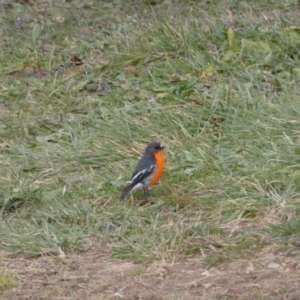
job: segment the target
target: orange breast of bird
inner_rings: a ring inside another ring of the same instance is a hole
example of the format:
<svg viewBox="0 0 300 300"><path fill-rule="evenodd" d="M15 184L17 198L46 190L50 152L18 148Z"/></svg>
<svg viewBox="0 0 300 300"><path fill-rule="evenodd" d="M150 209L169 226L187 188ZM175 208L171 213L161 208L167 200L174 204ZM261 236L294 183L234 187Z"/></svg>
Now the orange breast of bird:
<svg viewBox="0 0 300 300"><path fill-rule="evenodd" d="M150 181L150 185L154 185L160 178L163 172L164 164L164 159L163 155L162 150L155 153L154 156L156 163L156 168L152 177Z"/></svg>

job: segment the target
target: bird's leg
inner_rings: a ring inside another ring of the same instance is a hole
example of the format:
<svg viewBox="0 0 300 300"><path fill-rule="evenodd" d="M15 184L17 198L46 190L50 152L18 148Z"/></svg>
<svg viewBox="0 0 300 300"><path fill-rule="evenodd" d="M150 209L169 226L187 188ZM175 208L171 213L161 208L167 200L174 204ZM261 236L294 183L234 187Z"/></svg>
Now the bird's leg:
<svg viewBox="0 0 300 300"><path fill-rule="evenodd" d="M146 197L150 197L150 195L149 191L147 187L143 187L144 193Z"/></svg>

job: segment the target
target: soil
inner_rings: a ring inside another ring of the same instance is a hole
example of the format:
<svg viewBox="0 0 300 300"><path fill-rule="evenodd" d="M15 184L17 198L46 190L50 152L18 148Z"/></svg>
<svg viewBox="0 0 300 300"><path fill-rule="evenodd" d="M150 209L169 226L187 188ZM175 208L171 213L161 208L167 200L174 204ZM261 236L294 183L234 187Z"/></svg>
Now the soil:
<svg viewBox="0 0 300 300"><path fill-rule="evenodd" d="M128 261L112 260L109 248L97 247L81 253L61 253L57 256L48 256L31 259L17 258L11 258L8 253L1 252L0 268L14 272L19 287L0 292L0 299L6 300L73 299L99 300L104 299L136 299L143 300L182 299L220 299L224 300L233 299L269 299L300 300L300 267L299 258L286 256L282 253L276 253L269 251L264 252L254 259L234 261L222 264L216 267L210 268L196 258L186 259L176 263L168 262L156 262L150 265L135 264Z"/></svg>

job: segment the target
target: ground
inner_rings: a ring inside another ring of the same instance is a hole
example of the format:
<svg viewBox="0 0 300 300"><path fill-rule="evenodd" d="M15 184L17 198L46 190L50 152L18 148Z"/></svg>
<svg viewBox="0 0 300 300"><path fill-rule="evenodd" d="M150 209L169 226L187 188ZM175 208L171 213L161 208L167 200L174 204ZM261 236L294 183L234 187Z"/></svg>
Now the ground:
<svg viewBox="0 0 300 300"><path fill-rule="evenodd" d="M288 257L283 253L279 252L275 253L270 250L266 250L259 254L257 258L238 260L222 264L216 267L208 268L196 258L185 259L178 262L156 262L147 265L135 264L129 261L112 260L109 247L103 247L99 245L85 252L79 253L62 253L57 257L46 256L32 259L17 258L11 259L8 254L2 253L1 267L16 272L19 287L2 292L1 299L13 300L64 299L87 299L91 300L106 299L138 299L142 300L151 299L246 299L278 299L293 300L300 299L300 265L298 257Z"/></svg>

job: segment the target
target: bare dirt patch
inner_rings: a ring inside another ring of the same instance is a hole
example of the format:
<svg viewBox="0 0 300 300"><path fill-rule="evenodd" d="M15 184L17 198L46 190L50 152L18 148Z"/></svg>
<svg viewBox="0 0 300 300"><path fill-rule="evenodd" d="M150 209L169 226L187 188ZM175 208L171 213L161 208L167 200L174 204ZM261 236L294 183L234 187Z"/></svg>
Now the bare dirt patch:
<svg viewBox="0 0 300 300"><path fill-rule="evenodd" d="M296 300L300 298L300 265L298 257L287 257L282 253L265 252L255 259L233 261L210 269L203 263L195 258L174 263L156 262L151 265L139 265L126 261L110 260L110 250L99 247L82 253L70 253L63 257L42 257L34 259L10 258L7 254L2 253L0 267L14 272L19 285L18 288L2 291L0 299L14 300L37 299L130 299L276 299Z"/></svg>

